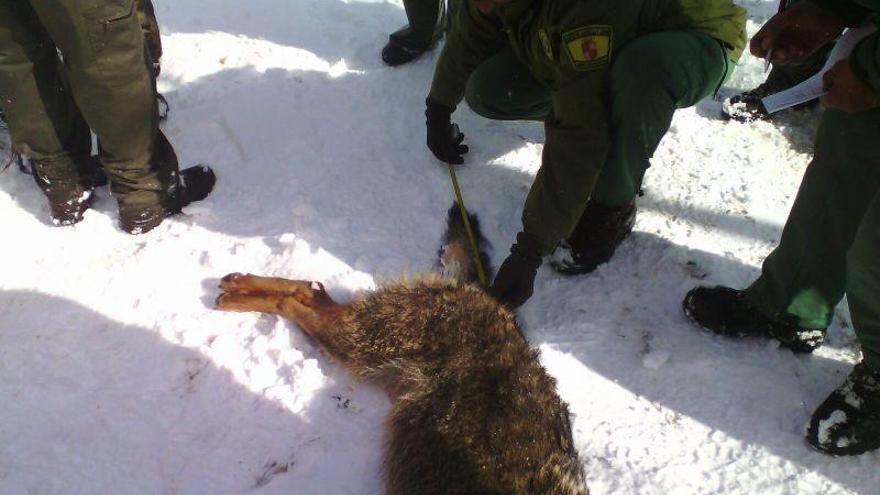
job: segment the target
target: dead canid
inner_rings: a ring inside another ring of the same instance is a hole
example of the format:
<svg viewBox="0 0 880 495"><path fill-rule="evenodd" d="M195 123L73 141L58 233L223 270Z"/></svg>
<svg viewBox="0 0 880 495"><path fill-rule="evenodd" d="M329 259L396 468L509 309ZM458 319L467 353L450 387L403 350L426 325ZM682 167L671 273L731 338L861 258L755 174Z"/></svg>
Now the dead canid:
<svg viewBox="0 0 880 495"><path fill-rule="evenodd" d="M328 353L356 376L382 384L393 400L393 409L387 423L387 444L384 462L388 494L402 495L585 495L587 491L572 438L568 408L556 394L555 381L547 374L517 326L514 315L478 287L455 278L427 275L388 285L345 305L333 301L320 283L232 274L223 277L216 308L229 311L254 311L275 314L293 321ZM441 257L460 276L468 277L475 273L455 206L450 212L450 223Z"/></svg>

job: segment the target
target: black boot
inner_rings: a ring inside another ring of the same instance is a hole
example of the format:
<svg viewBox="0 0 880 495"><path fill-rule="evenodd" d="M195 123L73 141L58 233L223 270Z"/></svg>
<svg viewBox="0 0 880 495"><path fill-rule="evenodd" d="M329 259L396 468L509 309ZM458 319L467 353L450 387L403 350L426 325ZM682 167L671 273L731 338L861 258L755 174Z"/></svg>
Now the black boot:
<svg viewBox="0 0 880 495"><path fill-rule="evenodd" d="M880 448L880 371L871 369L864 362L857 364L845 382L833 392L829 396L815 411L808 426L806 438L809 443L821 452L832 455L857 455Z"/></svg>
<svg viewBox="0 0 880 495"><path fill-rule="evenodd" d="M120 226L125 232L136 235L146 233L159 225L165 218L180 213L184 207L194 202L203 200L210 194L216 182L216 176L210 167L202 165L181 170L178 176L178 182L171 188L165 201L161 204L136 209L130 208L121 208L119 213L120 217Z"/></svg>
<svg viewBox="0 0 880 495"><path fill-rule="evenodd" d="M33 177L46 196L49 205L51 221L55 226L66 226L75 224L81 221L85 212L91 207L94 197L93 188L86 185L59 181L53 182L46 181L37 174Z"/></svg>
<svg viewBox="0 0 880 495"><path fill-rule="evenodd" d="M59 226L66 226L75 224L81 221L85 212L91 207L94 197L93 190L78 188L62 196L57 195L47 196L49 201L51 220L54 225Z"/></svg>
<svg viewBox="0 0 880 495"><path fill-rule="evenodd" d="M618 246L631 232L635 222L637 209L634 201L622 206L614 207L604 206L589 200L579 222L569 238L562 241L552 256L551 265L557 272L568 274L583 274L591 272L601 264L609 260Z"/></svg>
<svg viewBox="0 0 880 495"><path fill-rule="evenodd" d="M28 162L29 170L36 183L46 196L50 210L51 221L54 225L61 226L73 225L81 221L85 212L92 205L94 198L95 178L92 174L92 167L100 168L93 159L87 156L69 157L60 160L48 161L41 160Z"/></svg>
<svg viewBox="0 0 880 495"><path fill-rule="evenodd" d="M810 353L824 342L826 328L816 329L804 328L793 324L771 320L765 316L747 300L744 291L721 286L715 287L696 287L687 294L682 304L686 316L697 325L714 333L729 337L759 337L777 339L780 344L796 353Z"/></svg>
<svg viewBox="0 0 880 495"><path fill-rule="evenodd" d="M394 67L408 63L418 58L424 53L432 48L434 44L422 47L411 46L400 41L392 36L383 49L381 55L384 62L388 65Z"/></svg>

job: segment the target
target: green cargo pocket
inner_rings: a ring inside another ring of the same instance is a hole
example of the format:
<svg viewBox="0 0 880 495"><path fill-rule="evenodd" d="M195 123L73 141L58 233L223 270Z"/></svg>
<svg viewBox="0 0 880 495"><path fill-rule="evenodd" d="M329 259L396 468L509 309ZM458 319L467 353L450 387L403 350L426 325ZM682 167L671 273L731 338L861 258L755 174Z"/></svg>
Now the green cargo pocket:
<svg viewBox="0 0 880 495"><path fill-rule="evenodd" d="M134 0L92 0L93 5L83 9L83 15L87 20L96 21L100 23L107 23L130 16L134 11Z"/></svg>
<svg viewBox="0 0 880 495"><path fill-rule="evenodd" d="M86 24L89 40L93 53L95 65L104 76L113 79L129 80L132 74L137 72L135 64L145 65L144 43L139 21L136 13L134 0L99 0L98 4L83 11L82 15Z"/></svg>

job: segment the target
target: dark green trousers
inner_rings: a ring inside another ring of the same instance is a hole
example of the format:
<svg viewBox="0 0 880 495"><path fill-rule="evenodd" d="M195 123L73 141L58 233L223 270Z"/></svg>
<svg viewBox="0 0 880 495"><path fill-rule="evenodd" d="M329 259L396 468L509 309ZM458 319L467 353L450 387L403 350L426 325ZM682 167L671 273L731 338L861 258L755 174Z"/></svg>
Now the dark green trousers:
<svg viewBox="0 0 880 495"><path fill-rule="evenodd" d="M718 41L704 34L690 31L664 31L644 35L625 45L613 60L609 80L611 104L611 146L598 182L592 192L592 200L607 206L619 206L632 201L637 195L650 159L669 128L675 111L692 105L715 92L727 77L732 64ZM503 120L542 120L549 114L552 105L550 91L535 80L509 49L481 64L469 79L465 99L474 111L488 118Z"/></svg>
<svg viewBox="0 0 880 495"><path fill-rule="evenodd" d="M173 151L158 129L158 116L151 65L134 0L2 0L0 4L0 104L7 117L14 146L33 160L38 181L47 193L73 187L81 182L80 165L91 149L90 130L96 134L101 144L101 161L111 181L112 192L122 208L138 209L164 201L178 166Z"/></svg>
<svg viewBox="0 0 880 495"><path fill-rule="evenodd" d="M876 369L880 369L880 144L880 109L852 115L828 108L823 115L816 139L814 157L807 169L778 246L764 262L761 277L746 291L750 301L769 317L810 328L826 327L831 321L834 308L846 293L853 321L866 362Z"/></svg>
<svg viewBox="0 0 880 495"><path fill-rule="evenodd" d="M446 28L445 0L404 0L404 6L409 24L390 35L393 41L401 45L417 50L425 50L435 43L442 35Z"/></svg>
<svg viewBox="0 0 880 495"><path fill-rule="evenodd" d="M160 72L160 63L163 52L159 27L156 19L153 5L151 0L136 0L136 7L141 28L144 35L145 42L153 67L154 77L158 77Z"/></svg>

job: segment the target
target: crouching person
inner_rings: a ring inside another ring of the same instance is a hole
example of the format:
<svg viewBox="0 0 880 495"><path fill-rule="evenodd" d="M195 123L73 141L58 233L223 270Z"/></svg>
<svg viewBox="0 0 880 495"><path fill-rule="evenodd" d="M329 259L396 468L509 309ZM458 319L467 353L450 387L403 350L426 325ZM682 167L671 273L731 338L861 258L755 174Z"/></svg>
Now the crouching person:
<svg viewBox="0 0 880 495"><path fill-rule="evenodd" d="M176 153L159 128L152 57L145 44L135 0L8 0L0 3L0 105L8 120L13 145L32 160L35 180L48 198L52 219L56 224L67 225L79 222L91 203L93 190L101 175L94 161L89 160L92 131L100 141L100 164L110 181L112 193L118 202L121 229L133 234L147 232L191 202L204 199L212 189L216 178L208 167L195 167L179 172Z"/></svg>
<svg viewBox="0 0 880 495"><path fill-rule="evenodd" d="M822 344L836 304L846 295L863 356L846 381L817 408L808 426L807 441L819 450L834 455L853 455L880 448L880 256L880 117L880 35L874 34L860 43L848 60L840 62L825 75L825 86L829 92L821 101L828 109L823 113L815 144L815 155L808 167L778 245L764 262L761 276L744 291L723 287L696 287L686 296L683 306L690 319L709 330L725 336L773 338L794 352L808 353ZM870 1L805 0L770 20L750 43L753 54L764 58L771 51L775 63L793 62L838 36L845 26L857 26L880 11L880 5Z"/></svg>
<svg viewBox="0 0 880 495"><path fill-rule="evenodd" d="M635 200L651 156L669 127L675 110L693 105L718 89L745 47L745 11L728 0L606 0L587 2L564 0L466 0L460 5L436 69L426 108L428 146L441 161L460 164L467 149L450 116L464 97L473 110L490 119L544 121L546 138L540 170L525 201L521 230L491 288L508 306L517 307L531 296L536 272L544 256L559 248L553 267L562 273L587 273L610 258L616 247L632 230L636 212Z"/></svg>

